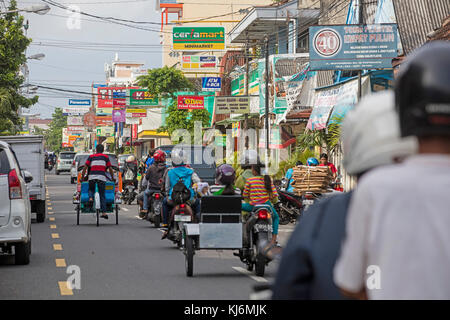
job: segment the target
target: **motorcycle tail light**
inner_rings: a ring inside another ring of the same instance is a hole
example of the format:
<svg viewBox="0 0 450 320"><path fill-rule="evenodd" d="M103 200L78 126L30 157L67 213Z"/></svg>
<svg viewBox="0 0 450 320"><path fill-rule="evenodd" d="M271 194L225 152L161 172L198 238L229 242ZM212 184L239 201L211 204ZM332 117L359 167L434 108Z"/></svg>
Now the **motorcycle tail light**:
<svg viewBox="0 0 450 320"><path fill-rule="evenodd" d="M270 216L269 211L265 209L262 209L258 211L258 218L261 219L265 220L269 218Z"/></svg>
<svg viewBox="0 0 450 320"><path fill-rule="evenodd" d="M183 209L187 206L185 204L181 204L180 207L181 208Z"/></svg>
<svg viewBox="0 0 450 320"><path fill-rule="evenodd" d="M155 194L155 199L158 200L159 200L161 196L159 195L161 194Z"/></svg>

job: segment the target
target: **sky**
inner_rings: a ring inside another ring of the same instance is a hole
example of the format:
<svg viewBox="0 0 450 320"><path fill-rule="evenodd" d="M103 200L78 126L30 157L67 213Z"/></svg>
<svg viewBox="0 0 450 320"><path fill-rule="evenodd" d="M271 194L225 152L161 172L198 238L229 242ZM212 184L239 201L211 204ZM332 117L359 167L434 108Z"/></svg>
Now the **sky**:
<svg viewBox="0 0 450 320"><path fill-rule="evenodd" d="M78 6L82 12L104 17L109 17L142 22L154 22L158 24L132 24L140 28L152 29L153 31L142 30L115 24L95 18L82 15L79 27L75 24L68 25L68 19L73 13L50 5L51 9L46 15L41 15L23 12L22 14L29 23L27 36L33 40L26 53L27 57L39 53L45 54L45 58L41 60L29 60L29 83L34 84L86 92L90 92L92 83L105 83L104 65L113 61L117 51L119 55L119 59L125 61L137 61L145 63L144 68L160 67L162 59L162 48L159 41L159 35L161 14L155 10L155 0L54 0L59 3L67 6L71 4ZM68 93L60 93L43 89L38 89L37 93L40 97L38 103L31 108L31 112L40 114L40 118L51 118L54 108L67 106L69 98L89 98L88 95L80 95ZM38 0L18 0L18 8L24 8L29 6L44 3ZM0 10L4 12L4 4L9 4L8 0L0 0Z"/></svg>

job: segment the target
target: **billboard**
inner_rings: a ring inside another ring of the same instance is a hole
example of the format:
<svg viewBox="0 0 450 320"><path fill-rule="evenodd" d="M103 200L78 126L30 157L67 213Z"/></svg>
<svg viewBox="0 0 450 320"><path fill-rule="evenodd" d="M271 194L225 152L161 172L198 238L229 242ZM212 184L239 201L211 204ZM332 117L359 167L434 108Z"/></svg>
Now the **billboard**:
<svg viewBox="0 0 450 320"><path fill-rule="evenodd" d="M83 124L83 117L81 116L69 116L67 119L67 125L70 126L82 126Z"/></svg>
<svg viewBox="0 0 450 320"><path fill-rule="evenodd" d="M133 109L129 108L127 109L126 110L126 117L132 118L136 118L145 117L147 116L147 109Z"/></svg>
<svg viewBox="0 0 450 320"><path fill-rule="evenodd" d="M213 69L217 67L217 62L218 60L216 56L191 55L183 55L182 60L182 69Z"/></svg>
<svg viewBox="0 0 450 320"><path fill-rule="evenodd" d="M158 97L156 97L150 94L147 89L130 89L128 93L127 104L127 105L132 106L159 106L159 101Z"/></svg>
<svg viewBox="0 0 450 320"><path fill-rule="evenodd" d="M204 109L204 96L188 95L180 95L176 98L178 98L178 109Z"/></svg>
<svg viewBox="0 0 450 320"><path fill-rule="evenodd" d="M69 106L90 106L91 104L91 100L89 99L69 99Z"/></svg>
<svg viewBox="0 0 450 320"><path fill-rule="evenodd" d="M245 114L250 112L250 97L246 96L216 96L215 99L215 114L229 114L234 113L241 114Z"/></svg>
<svg viewBox="0 0 450 320"><path fill-rule="evenodd" d="M114 110L112 114L112 121L115 123L125 122L126 117L125 114L125 110Z"/></svg>
<svg viewBox="0 0 450 320"><path fill-rule="evenodd" d="M89 112L89 107L65 107L67 108L63 108L63 115L68 116L80 116L85 114L85 113Z"/></svg>
<svg viewBox="0 0 450 320"><path fill-rule="evenodd" d="M131 89L128 87L100 87L96 90L98 90L98 103L97 107L100 108L112 108L113 106L113 100L114 98L119 99L123 99L125 98L127 93L127 89Z"/></svg>
<svg viewBox="0 0 450 320"><path fill-rule="evenodd" d="M219 77L203 77L202 80L202 90L205 91L220 91L221 89L221 78Z"/></svg>
<svg viewBox="0 0 450 320"><path fill-rule="evenodd" d="M225 27L173 27L173 50L192 51L202 51L221 50L225 50Z"/></svg>
<svg viewBox="0 0 450 320"><path fill-rule="evenodd" d="M311 70L351 70L392 68L391 60L397 56L397 24L374 24L372 25L343 25L313 26L309 28L310 39L309 48Z"/></svg>

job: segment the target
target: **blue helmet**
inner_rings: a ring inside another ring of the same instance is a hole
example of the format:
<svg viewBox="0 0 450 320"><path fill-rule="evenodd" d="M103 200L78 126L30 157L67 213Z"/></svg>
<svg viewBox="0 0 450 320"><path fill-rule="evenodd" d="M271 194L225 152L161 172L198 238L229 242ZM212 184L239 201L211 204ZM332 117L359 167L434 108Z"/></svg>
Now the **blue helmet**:
<svg viewBox="0 0 450 320"><path fill-rule="evenodd" d="M307 165L310 166L317 166L319 165L319 161L315 158L313 157L311 157L307 159Z"/></svg>

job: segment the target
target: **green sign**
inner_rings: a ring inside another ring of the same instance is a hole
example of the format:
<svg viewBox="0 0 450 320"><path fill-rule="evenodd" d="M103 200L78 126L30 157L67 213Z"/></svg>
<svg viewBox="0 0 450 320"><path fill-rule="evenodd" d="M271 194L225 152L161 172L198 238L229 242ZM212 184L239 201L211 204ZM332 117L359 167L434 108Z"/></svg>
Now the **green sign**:
<svg viewBox="0 0 450 320"><path fill-rule="evenodd" d="M225 50L225 27L173 27L173 50L192 51L199 51L206 50L204 51L219 50Z"/></svg>
<svg viewBox="0 0 450 320"><path fill-rule="evenodd" d="M130 106L159 106L159 100L158 98L153 96L149 93L147 89L129 89L127 101L127 105Z"/></svg>

